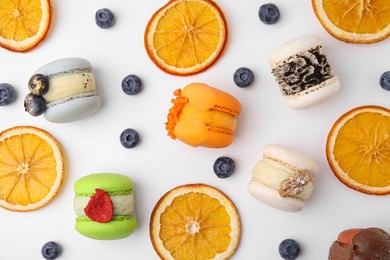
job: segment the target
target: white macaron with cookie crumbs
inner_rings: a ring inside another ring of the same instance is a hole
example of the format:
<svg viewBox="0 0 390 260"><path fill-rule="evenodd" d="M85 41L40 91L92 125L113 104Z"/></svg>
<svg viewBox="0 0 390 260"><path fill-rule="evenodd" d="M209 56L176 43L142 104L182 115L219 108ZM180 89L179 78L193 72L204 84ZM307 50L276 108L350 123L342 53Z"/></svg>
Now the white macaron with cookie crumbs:
<svg viewBox="0 0 390 260"><path fill-rule="evenodd" d="M327 57L323 50L323 45L320 37L313 35L305 35L289 40L272 51L268 60L276 80L288 106L292 109L305 109L319 104L329 99L337 94L340 88L340 83L337 76L330 65Z"/></svg>
<svg viewBox="0 0 390 260"><path fill-rule="evenodd" d="M263 159L258 162L254 168L252 177L247 187L249 192L257 199L275 208L291 212L297 212L303 210L304 206L304 201L311 196L313 189L313 183L320 170L318 164L311 158L293 149L283 145L275 144L269 144L264 147L263 152Z"/></svg>

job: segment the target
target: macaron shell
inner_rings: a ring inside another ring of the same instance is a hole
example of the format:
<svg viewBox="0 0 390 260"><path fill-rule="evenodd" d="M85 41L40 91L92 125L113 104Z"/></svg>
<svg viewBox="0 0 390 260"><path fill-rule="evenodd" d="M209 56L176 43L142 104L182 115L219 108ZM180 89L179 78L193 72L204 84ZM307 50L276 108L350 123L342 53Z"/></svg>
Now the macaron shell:
<svg viewBox="0 0 390 260"><path fill-rule="evenodd" d="M86 217L77 217L76 220L75 229L81 234L85 236L93 239L102 240L110 240L121 239L125 238L129 236L136 230L137 226L137 222L135 217L115 216L110 222L104 223L95 222L91 220Z"/></svg>
<svg viewBox="0 0 390 260"><path fill-rule="evenodd" d="M67 58L59 59L51 62L41 67L37 70L36 69L35 74L39 74L48 75L53 74L64 71L76 69L81 68L92 68L92 67L91 63L87 60L83 58L77 57L69 57Z"/></svg>
<svg viewBox="0 0 390 260"><path fill-rule="evenodd" d="M264 147L263 152L263 158L269 158L283 164L288 167L292 167L297 170L301 170L306 171L312 175L317 176L320 170L319 165L311 158L293 149L283 145L275 144L269 144Z"/></svg>
<svg viewBox="0 0 390 260"><path fill-rule="evenodd" d="M66 123L76 121L88 117L93 114L99 109L101 105L101 101L100 97L97 92L92 92L70 97L56 102L51 104L47 108L44 117L49 121L55 123Z"/></svg>
<svg viewBox="0 0 390 260"><path fill-rule="evenodd" d="M292 109L296 109L297 110L302 109L306 109L324 102L337 94L340 88L340 83L337 76L336 76L322 83L323 86L319 85L317 89L313 91L302 94L296 95L287 96L286 101L287 105Z"/></svg>
<svg viewBox="0 0 390 260"><path fill-rule="evenodd" d="M272 207L286 211L293 212L298 212L304 209L304 202L305 201L289 197L281 197L276 190L271 188L264 185L252 178L249 183L247 187L249 193L253 195L257 199Z"/></svg>
<svg viewBox="0 0 390 260"><path fill-rule="evenodd" d="M276 48L270 53L268 60L272 69L280 62L286 59L295 54L318 46L322 46L321 38L315 35L305 35L300 37L295 38L288 41Z"/></svg>
<svg viewBox="0 0 390 260"><path fill-rule="evenodd" d="M77 180L74 185L74 190L77 196L90 196L94 194L96 189L98 188L103 190L110 195L115 195L128 194L133 192L134 185L132 180L128 177L124 175L111 173L98 173L94 174L88 175Z"/></svg>

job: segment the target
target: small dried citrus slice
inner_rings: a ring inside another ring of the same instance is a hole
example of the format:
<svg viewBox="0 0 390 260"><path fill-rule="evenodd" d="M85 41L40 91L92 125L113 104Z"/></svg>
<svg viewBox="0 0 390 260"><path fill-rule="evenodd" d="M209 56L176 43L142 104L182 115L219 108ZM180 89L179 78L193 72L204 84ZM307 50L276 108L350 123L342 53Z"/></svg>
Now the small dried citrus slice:
<svg viewBox="0 0 390 260"><path fill-rule="evenodd" d="M361 0L351 0L347 1L341 0L312 0L313 9L317 17L323 26L330 34L339 39L346 42L357 43L372 43L380 41L386 38L390 35L390 0L377 0L373 1Z"/></svg>
<svg viewBox="0 0 390 260"><path fill-rule="evenodd" d="M228 38L227 24L223 12L215 2L210 0L171 0L153 15L146 28L144 37L145 47L148 54L151 59L159 68L168 73L175 75L190 75L201 72L211 66L220 56L223 52Z"/></svg>
<svg viewBox="0 0 390 260"><path fill-rule="evenodd" d="M238 212L231 200L219 190L213 187L203 184L190 184L177 187L166 193L157 203L152 213L150 223L150 235L153 246L158 255L163 259L191 260L200 259L227 259L234 253L238 246L240 239L241 230L240 219Z"/></svg>
<svg viewBox="0 0 390 260"><path fill-rule="evenodd" d="M52 19L52 9L50 0L0 0L0 46L12 51L19 52L24 52L32 49L33 48L44 39L50 27Z"/></svg>
<svg viewBox="0 0 390 260"><path fill-rule="evenodd" d="M0 133L0 207L13 211L32 211L41 208L49 203L57 194L63 182L64 176L64 158L61 148L56 140L48 133L41 129L29 126L18 126L6 130Z"/></svg>
<svg viewBox="0 0 390 260"><path fill-rule="evenodd" d="M369 194L381 195L390 193L390 110L377 106L362 106L351 110L343 115L336 121L328 135L326 149L326 153L329 164L334 173L343 183L352 188L361 192Z"/></svg>

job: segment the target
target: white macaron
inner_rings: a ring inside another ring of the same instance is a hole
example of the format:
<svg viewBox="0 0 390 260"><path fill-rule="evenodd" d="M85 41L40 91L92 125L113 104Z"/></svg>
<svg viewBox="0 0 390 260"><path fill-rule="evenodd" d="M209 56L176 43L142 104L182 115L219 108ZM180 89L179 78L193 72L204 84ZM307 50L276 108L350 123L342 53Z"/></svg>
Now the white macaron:
<svg viewBox="0 0 390 260"><path fill-rule="evenodd" d="M334 96L340 90L340 82L331 67L326 56L323 52L321 39L317 36L313 35L306 35L291 40L283 44L272 51L269 57L269 63L282 94L285 98L288 106L293 109L305 109L314 106L323 102Z"/></svg>
<svg viewBox="0 0 390 260"><path fill-rule="evenodd" d="M48 83L48 91L41 95L44 99L46 103L46 108L44 116L48 121L58 123L65 123L75 121L89 116L95 113L101 105L101 100L96 88L94 76L91 63L86 59L75 57L71 57L54 61L45 65L37 70L34 75L42 75L47 78Z"/></svg>
<svg viewBox="0 0 390 260"><path fill-rule="evenodd" d="M304 207L304 201L311 196L313 189L313 182L319 172L319 166L313 159L295 150L285 146L276 144L270 144L264 147L263 154L263 159L258 162L253 170L253 175L247 187L249 192L257 199L273 207L283 210L293 212L301 211Z"/></svg>

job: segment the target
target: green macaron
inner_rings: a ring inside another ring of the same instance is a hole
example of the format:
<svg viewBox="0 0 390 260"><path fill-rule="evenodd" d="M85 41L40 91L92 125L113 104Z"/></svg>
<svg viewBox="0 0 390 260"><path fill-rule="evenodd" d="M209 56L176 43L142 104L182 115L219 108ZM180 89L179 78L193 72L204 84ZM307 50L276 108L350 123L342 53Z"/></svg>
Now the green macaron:
<svg viewBox="0 0 390 260"><path fill-rule="evenodd" d="M75 227L78 232L83 235L92 239L105 240L121 239L129 236L137 229L137 223L134 211L134 185L132 181L129 177L120 174L106 173L96 173L81 178L75 182L74 187L75 194L74 201L74 210L77 215Z"/></svg>

